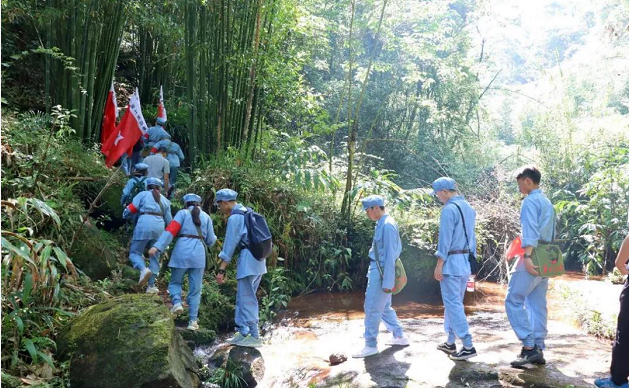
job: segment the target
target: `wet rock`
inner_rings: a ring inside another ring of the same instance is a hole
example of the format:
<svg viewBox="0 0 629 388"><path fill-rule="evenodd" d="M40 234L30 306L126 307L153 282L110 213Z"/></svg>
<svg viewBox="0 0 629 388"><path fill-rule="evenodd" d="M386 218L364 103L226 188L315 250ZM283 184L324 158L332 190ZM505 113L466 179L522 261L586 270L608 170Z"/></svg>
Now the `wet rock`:
<svg viewBox="0 0 629 388"><path fill-rule="evenodd" d="M293 334L293 339L297 340L314 341L315 341L319 338L313 330L296 330Z"/></svg>
<svg viewBox="0 0 629 388"><path fill-rule="evenodd" d="M143 294L128 294L91 307L66 326L58 338L57 344L62 357L71 356L70 368L70 378L73 388L147 387L158 388L195 388L199 385L198 370L193 354L176 330L167 308L158 296Z"/></svg>
<svg viewBox="0 0 629 388"><path fill-rule="evenodd" d="M265 370L264 360L259 350L254 348L234 346L226 346L218 349L208 361L216 367L226 368L228 360L240 366L242 377L247 385L247 387L256 387L262 380L264 376Z"/></svg>
<svg viewBox="0 0 629 388"><path fill-rule="evenodd" d="M329 362L332 366L340 364L346 361L347 361L347 356L344 354L338 353L334 353L336 354L331 354L329 357Z"/></svg>
<svg viewBox="0 0 629 388"><path fill-rule="evenodd" d="M197 346L208 345L214 342L216 338L216 332L212 330L201 328L195 331L188 330L182 327L178 327L177 330L181 335L182 337L190 347L193 351Z"/></svg>
<svg viewBox="0 0 629 388"><path fill-rule="evenodd" d="M507 383L511 386L520 387L552 388L559 387L587 388L593 385L578 381L565 375L555 367L551 365L545 367L533 366L521 369L515 369L513 368L501 370L499 374L499 378L501 382Z"/></svg>

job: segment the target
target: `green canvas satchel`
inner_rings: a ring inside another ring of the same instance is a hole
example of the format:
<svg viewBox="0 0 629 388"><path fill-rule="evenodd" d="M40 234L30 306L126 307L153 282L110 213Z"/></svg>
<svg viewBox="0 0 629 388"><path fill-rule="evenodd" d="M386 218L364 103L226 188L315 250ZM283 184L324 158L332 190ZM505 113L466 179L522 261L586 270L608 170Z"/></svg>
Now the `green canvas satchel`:
<svg viewBox="0 0 629 388"><path fill-rule="evenodd" d="M555 230L555 216L553 219L553 232L552 230L553 241L549 242L541 241L538 242L538 246L533 250L532 257L533 263L538 266L538 271L541 277L551 278L565 274L563 255L559 246L554 242Z"/></svg>
<svg viewBox="0 0 629 388"><path fill-rule="evenodd" d="M393 295L400 293L407 283L407 276L402 262L400 258L397 258L395 262L395 278L394 287L390 290ZM380 258L377 243L374 238L374 251L375 253L377 266L381 276L382 281L384 275L383 270L380 265Z"/></svg>

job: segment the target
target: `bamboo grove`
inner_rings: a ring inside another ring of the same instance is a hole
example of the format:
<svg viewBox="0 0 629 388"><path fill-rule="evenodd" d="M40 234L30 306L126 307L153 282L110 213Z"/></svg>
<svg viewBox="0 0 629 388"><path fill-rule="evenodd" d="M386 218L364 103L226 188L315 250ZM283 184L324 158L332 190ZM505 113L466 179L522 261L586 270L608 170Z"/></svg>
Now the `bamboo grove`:
<svg viewBox="0 0 629 388"><path fill-rule="evenodd" d="M48 111L51 105L60 105L75 112L71 124L82 139L93 139L99 134L105 100L115 68L127 13L124 2L103 1L51 0L44 15L48 15L45 35L46 47L40 49L47 49L51 52L45 56L45 89Z"/></svg>
<svg viewBox="0 0 629 388"><path fill-rule="evenodd" d="M137 86L144 106L153 103L160 85L164 86L168 104L173 104L187 114L185 141L189 155L193 160L197 155L220 151L228 147L252 147L260 138L265 108L263 102L266 57L276 54L283 37L274 35L274 20L281 5L275 0L236 1L222 0L181 0L138 4L106 0L55 0L30 6L24 13L37 22L37 48L31 49L29 54L41 54L45 77L45 104L48 111L57 104L73 113L71 124L79 137L89 143L99 139L104 101L113 76L118 75L117 83L122 79L122 101ZM131 52L125 57L119 57L122 51Z"/></svg>

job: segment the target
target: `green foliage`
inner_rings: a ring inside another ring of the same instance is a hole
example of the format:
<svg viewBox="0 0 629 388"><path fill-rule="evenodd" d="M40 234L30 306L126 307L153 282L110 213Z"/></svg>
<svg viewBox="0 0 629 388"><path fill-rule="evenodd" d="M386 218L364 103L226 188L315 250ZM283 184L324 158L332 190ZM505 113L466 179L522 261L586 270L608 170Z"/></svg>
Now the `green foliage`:
<svg viewBox="0 0 629 388"><path fill-rule="evenodd" d="M312 190L317 191L321 191L330 190L335 191L340 189L340 182L338 178L326 171L328 158L326 153L322 149L315 145L309 145L303 137L299 137L291 136L286 133L279 133L270 130L264 143L268 145L265 150L265 158L272 166L278 175L286 182L292 182L295 187L308 191Z"/></svg>
<svg viewBox="0 0 629 388"><path fill-rule="evenodd" d="M67 249L78 226L82 222L81 217L85 212L85 204L89 204L104 185L108 172L97 150L89 148L77 141L68 137L70 113L59 107L52 115L31 112L18 115L8 112L2 115L3 137L2 160L2 198L34 197L39 198L58 214L62 222L56 226L52 219L42 220L33 225L33 233L54 241L62 248ZM3 228L17 228L19 225L10 225L3 219ZM16 223L29 221L15 219ZM123 180L121 176L116 179Z"/></svg>
<svg viewBox="0 0 629 388"><path fill-rule="evenodd" d="M625 275L621 274L617 267L612 270L614 271L610 271L607 276L607 280L613 284L623 284L625 281Z"/></svg>
<svg viewBox="0 0 629 388"><path fill-rule="evenodd" d="M209 278L215 276L208 273L208 277L204 278L201 296L201 302L198 320L200 326L206 329L217 331L221 329L227 329L232 323L235 306L235 295L236 289L235 272L228 273L226 284L222 286L218 286L214 279ZM187 316L181 318L187 322Z"/></svg>
<svg viewBox="0 0 629 388"><path fill-rule="evenodd" d="M225 361L225 365L216 369L213 374L210 378L209 381L222 387L227 388L239 388L244 387L246 383L243 377L243 368L241 364L229 358Z"/></svg>
<svg viewBox="0 0 629 388"><path fill-rule="evenodd" d="M559 286L557 291L564 301L564 304L569 307L564 311L571 311L569 318L575 321L577 325L584 329L588 333L601 338L612 339L615 337L617 322L617 313L602 313L597 306L593 306L591 300L588 304L588 298L584 298L584 290L573 287L568 283Z"/></svg>
<svg viewBox="0 0 629 388"><path fill-rule="evenodd" d="M294 290L290 280L287 276L285 267L276 266L269 269L267 273L263 278L262 288L266 294L260 300L260 320L262 324L265 322L271 322L276 315L276 311L282 309L286 309L290 300L291 295Z"/></svg>
<svg viewBox="0 0 629 388"><path fill-rule="evenodd" d="M621 144L599 152L584 151L580 156L582 168L578 171L579 176L588 177L580 187L570 186L555 193L556 206L563 220L561 237L568 240L568 252L578 258L587 274L596 274L611 268L615 255L628 231L626 214L629 214L629 149L627 145Z"/></svg>
<svg viewBox="0 0 629 388"><path fill-rule="evenodd" d="M312 288L347 289L364 282L364 273L358 276L355 270L361 261L356 253L365 251L371 241L370 237L363 237L363 233L372 233L360 227L355 230L356 237L348 241L344 235L345 226L341 225L335 207L337 203L333 192L308 190L300 186L295 185L294 181L283 179L274 166L275 159L243 160L241 154L232 151L210 160L191 175L192 185L185 191L199 193L204 199L205 204L213 203L215 190L226 187L232 188L239 193L238 201L253 208L265 216L271 230L275 247L274 255L266 261L271 269L276 266L286 268L284 276L288 276L300 286L290 285L283 293L290 296L295 290L306 290ZM224 235L225 219L218 217L213 217L219 238ZM360 250L347 244L365 244ZM282 302L277 303L268 301L275 306L279 306Z"/></svg>
<svg viewBox="0 0 629 388"><path fill-rule="evenodd" d="M106 170L94 152L86 151L85 146L71 139L68 121L73 113L56 106L51 115L32 113L17 115L8 112L3 114L2 179L2 370L18 376L30 374L36 378L49 379L52 386L67 386L67 365L60 364L56 357L56 335L59 330L77 310L103 300L105 294L79 275L80 271L66 250L85 210L80 194L85 185L80 182L68 184L70 178L77 175L97 179L105 175Z"/></svg>
<svg viewBox="0 0 629 388"><path fill-rule="evenodd" d="M19 198L18 200L2 200L3 218L14 228L2 231L2 368L16 372L25 370L30 366L45 363L51 368L55 368L52 353L57 346L51 336L66 317L73 315L61 308L61 288L63 284L62 274L65 273L71 277L76 277L76 271L73 264L64 251L49 240L32 237L34 229L39 222L45 222L50 218L58 229L62 223L55 211L42 201L34 198ZM41 219L35 222L32 214L35 210Z"/></svg>

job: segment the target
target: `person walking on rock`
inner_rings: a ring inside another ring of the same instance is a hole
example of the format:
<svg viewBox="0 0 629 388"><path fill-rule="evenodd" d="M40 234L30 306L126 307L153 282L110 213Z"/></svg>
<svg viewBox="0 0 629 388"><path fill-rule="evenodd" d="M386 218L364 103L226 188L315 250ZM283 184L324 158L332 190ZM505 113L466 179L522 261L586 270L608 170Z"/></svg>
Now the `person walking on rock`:
<svg viewBox="0 0 629 388"><path fill-rule="evenodd" d="M148 283L147 293L157 293L158 289L155 285L155 278L159 271L159 258L155 255L150 256L150 263L148 268L146 267L143 255L146 248L153 245L163 232L166 224L170 223L172 219L170 203L160 192L163 184L158 178L147 178L147 190L136 195L131 204L126 207L123 213L123 218L127 219L137 215L139 218L134 230L130 248L129 258L132 263L134 268L140 270L139 284L142 285Z"/></svg>
<svg viewBox="0 0 629 388"><path fill-rule="evenodd" d="M522 343L521 353L510 364L515 367L520 367L529 364L546 364L543 353L547 332L547 300L548 278L539 276L538 267L532 262L532 254L539 242L550 242L554 240L554 234L555 212L553 206L540 188L541 173L535 166L526 166L519 171L516 178L519 191L526 196L521 206L520 219L522 232L521 245L525 252L524 256L519 258L509 281L505 304L508 319L517 337Z"/></svg>
<svg viewBox="0 0 629 388"><path fill-rule="evenodd" d="M463 303L468 279L471 273L469 254L476 251L475 225L476 213L466 200L458 193L455 180L447 177L440 177L432 183L433 193L444 205L440 218L438 247L436 252L437 262L434 272L434 278L440 282L441 293L444 306L444 328L447 338L445 342L438 345L437 349L447 354L450 359L458 361L475 357L477 353L473 344ZM455 343L456 337L461 340L463 347L458 351Z"/></svg>
<svg viewBox="0 0 629 388"><path fill-rule="evenodd" d="M171 276L168 289L172 302L171 313L177 315L183 312L182 300L181 296L184 275L187 274L189 288L187 296L187 300L189 307L189 330L195 330L199 329L198 320L198 312L200 303L203 277L206 261L206 247L212 247L217 240L213 227L213 223L209 215L200 209L201 198L195 194L186 194L183 198L185 209L180 210L154 245L149 251L150 257L158 257L168 246L174 238L178 238L172 251L168 265L171 271Z"/></svg>
<svg viewBox="0 0 629 388"><path fill-rule="evenodd" d="M368 280L365 296L364 308L365 316L364 321L365 329L364 333L365 347L357 353L353 354L352 358L363 358L378 354L377 339L381 321L383 321L388 331L392 333L392 337L385 344L391 346L409 346L409 341L404 335L403 329L395 311L392 307L392 291L395 281L395 263L402 250L402 246L397 225L393 217L386 213L383 196L372 195L365 198L361 201L368 218L376 222L375 230L371 248L369 252L370 263L367 276Z"/></svg>
<svg viewBox="0 0 629 388"><path fill-rule="evenodd" d="M249 347L258 347L262 346L258 328L259 318L259 307L256 294L263 275L267 272L266 265L266 260L257 260L247 247L249 240L248 232L245 222L245 213L249 210L236 202L237 192L230 189L223 189L216 192L216 202L220 211L227 219L227 226L226 235L222 250L218 256L221 260L216 278L218 284L224 284L227 266L232 260L236 249L240 247L236 274L237 286L235 313L235 321L237 328L236 335L226 342L235 345Z"/></svg>

